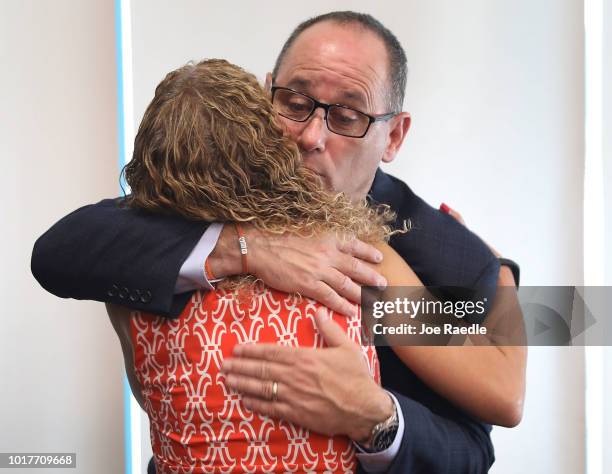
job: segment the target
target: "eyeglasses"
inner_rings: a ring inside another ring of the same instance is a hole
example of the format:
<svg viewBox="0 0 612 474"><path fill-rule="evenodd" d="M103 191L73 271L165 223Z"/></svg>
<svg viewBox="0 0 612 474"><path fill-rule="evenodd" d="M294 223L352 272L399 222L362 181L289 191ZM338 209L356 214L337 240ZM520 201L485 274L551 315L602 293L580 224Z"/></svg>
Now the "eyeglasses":
<svg viewBox="0 0 612 474"><path fill-rule="evenodd" d="M388 120L397 114L391 113L375 116L338 104L326 104L318 101L311 97L288 88L274 86L271 88L272 94L272 103L279 114L284 117L297 122L305 122L310 118L316 109L320 107L324 109L325 113L324 117L328 130L339 135L356 138L361 138L365 136L371 124L375 122Z"/></svg>

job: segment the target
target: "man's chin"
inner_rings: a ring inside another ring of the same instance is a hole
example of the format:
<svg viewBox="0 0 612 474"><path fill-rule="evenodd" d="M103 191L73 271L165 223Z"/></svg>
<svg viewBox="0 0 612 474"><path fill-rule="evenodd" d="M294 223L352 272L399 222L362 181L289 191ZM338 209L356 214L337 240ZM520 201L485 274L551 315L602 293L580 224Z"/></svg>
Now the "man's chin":
<svg viewBox="0 0 612 474"><path fill-rule="evenodd" d="M321 183L324 189L329 192L336 192L334 189L333 185L331 182L326 176L317 174L317 175L321 181Z"/></svg>

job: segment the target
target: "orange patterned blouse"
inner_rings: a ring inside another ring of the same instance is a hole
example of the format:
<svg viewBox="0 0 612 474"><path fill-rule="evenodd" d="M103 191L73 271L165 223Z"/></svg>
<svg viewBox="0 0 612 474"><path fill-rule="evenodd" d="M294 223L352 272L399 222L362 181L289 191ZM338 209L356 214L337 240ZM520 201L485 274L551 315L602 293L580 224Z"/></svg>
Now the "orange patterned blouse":
<svg viewBox="0 0 612 474"><path fill-rule="evenodd" d="M151 441L158 473L321 472L355 472L356 460L353 445L345 436L327 437L288 422L276 420L251 412L243 405L240 395L229 390L220 369L223 359L229 356L236 343L265 342L291 346L323 347L324 343L314 326L313 316L320 304L312 300L265 288L255 291L247 303L242 302L232 293L222 291L196 292L178 319L172 320L132 311L131 322L131 340L133 348L135 374L141 386L145 410L149 416ZM355 342L361 343L361 325L360 314L350 319L332 312L332 316ZM379 381L378 363L374 346L362 346L363 355L374 380Z"/></svg>

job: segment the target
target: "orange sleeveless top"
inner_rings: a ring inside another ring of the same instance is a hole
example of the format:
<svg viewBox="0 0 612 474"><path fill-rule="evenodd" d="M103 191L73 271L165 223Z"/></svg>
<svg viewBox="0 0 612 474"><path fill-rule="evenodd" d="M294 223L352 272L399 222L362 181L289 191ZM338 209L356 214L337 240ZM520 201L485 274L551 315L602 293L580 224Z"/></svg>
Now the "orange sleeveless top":
<svg viewBox="0 0 612 474"><path fill-rule="evenodd" d="M151 442L158 473L319 472L356 472L356 461L353 445L347 437L327 437L288 422L269 418L250 411L242 404L241 396L226 387L220 368L224 358L228 357L236 343L265 342L291 346L323 347L324 341L315 328L313 316L320 304L312 300L265 288L254 293L247 303L240 303L233 294L222 291L196 292L178 319L172 320L137 312L131 314L131 332L136 377L141 384L145 410L149 416ZM332 316L355 342L361 343L361 325L360 314L350 319L332 312ZM374 346L362 345L362 352L373 378L379 383L378 363Z"/></svg>

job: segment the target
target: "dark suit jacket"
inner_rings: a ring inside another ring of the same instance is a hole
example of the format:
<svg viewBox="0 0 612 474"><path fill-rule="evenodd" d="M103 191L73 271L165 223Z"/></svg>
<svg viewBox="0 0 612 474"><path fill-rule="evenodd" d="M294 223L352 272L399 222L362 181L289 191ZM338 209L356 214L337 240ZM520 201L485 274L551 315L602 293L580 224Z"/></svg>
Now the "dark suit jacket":
<svg viewBox="0 0 612 474"><path fill-rule="evenodd" d="M62 219L37 240L32 257L32 272L42 286L56 296L109 302L176 318L191 294L173 295L174 289L180 267L207 227L205 223L187 221L177 217L158 215L118 206L119 201L109 199L77 210ZM401 405L406 425L400 451L389 471L393 473L486 473L494 460L493 448L490 440L490 426L476 421L428 388L388 348L380 347L379 354L383 386L395 393ZM371 201L389 204L398 214L398 222L410 219L411 232L393 237L391 244L426 285L475 288L478 294L495 289L499 268L497 260L481 240L451 217L431 207L413 193L405 183L378 170L370 194ZM452 290L440 295L451 299L457 296Z"/></svg>

